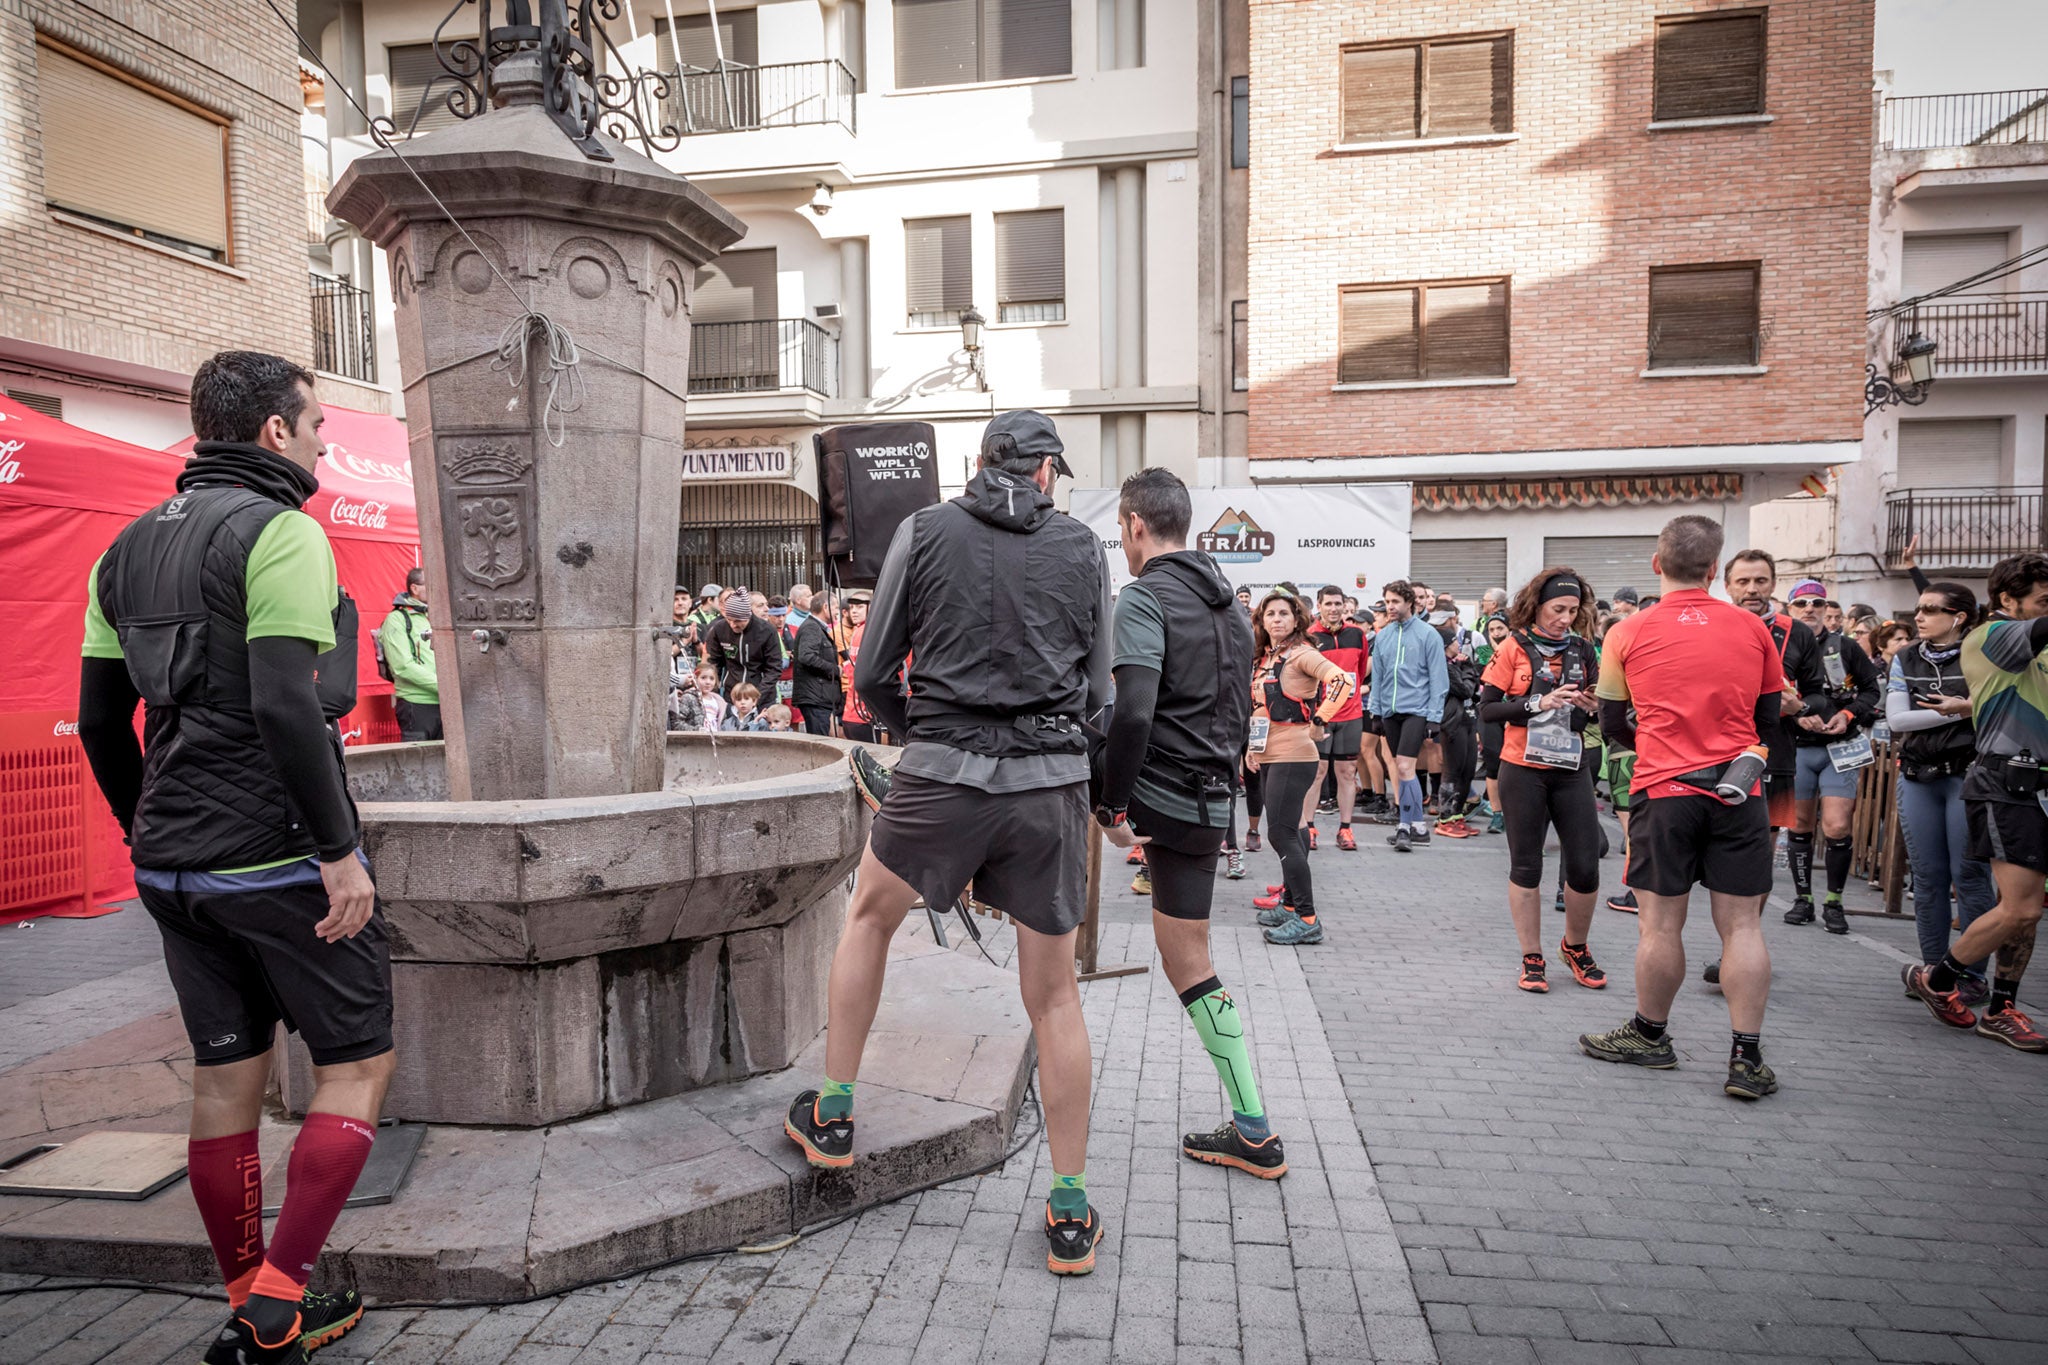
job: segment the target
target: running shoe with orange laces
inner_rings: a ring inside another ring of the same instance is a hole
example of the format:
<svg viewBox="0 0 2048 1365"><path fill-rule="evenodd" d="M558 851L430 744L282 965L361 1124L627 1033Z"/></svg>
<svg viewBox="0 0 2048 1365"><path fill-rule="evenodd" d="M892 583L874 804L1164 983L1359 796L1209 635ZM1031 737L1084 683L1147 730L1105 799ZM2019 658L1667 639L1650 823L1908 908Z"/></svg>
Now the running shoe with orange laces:
<svg viewBox="0 0 2048 1365"><path fill-rule="evenodd" d="M1136 865L1144 862L1144 852L1142 846L1134 846L1127 851L1126 865Z"/></svg>
<svg viewBox="0 0 2048 1365"><path fill-rule="evenodd" d="M1589 989L1604 989L1607 983L1606 975L1593 959L1588 946L1581 945L1577 949L1561 940L1560 951L1578 984Z"/></svg>
<svg viewBox="0 0 2048 1365"><path fill-rule="evenodd" d="M2014 1005L2001 1010L1986 1012L1975 1026L1975 1033L1999 1041L2019 1050L2029 1052L2048 1052L2048 1035L2044 1035L2035 1028L2030 1019Z"/></svg>
<svg viewBox="0 0 2048 1365"><path fill-rule="evenodd" d="M1096 1212L1090 1204L1085 1218L1056 1218L1048 1203L1046 1216L1048 1245L1047 1269L1057 1275L1083 1275L1091 1273L1095 1267L1097 1243L1101 1240L1104 1229Z"/></svg>
<svg viewBox="0 0 2048 1365"><path fill-rule="evenodd" d="M1973 1010L1964 1005L1955 991L1942 992L1934 990L1927 981L1930 968L1919 964L1910 964L1902 968L1902 979L1908 992L1923 1003L1938 1020L1952 1027L1966 1029L1976 1026L1979 1022Z"/></svg>
<svg viewBox="0 0 2048 1365"><path fill-rule="evenodd" d="M1472 837L1479 832L1472 828L1465 817L1461 815L1439 820L1436 824L1433 832L1446 838L1459 839Z"/></svg>
<svg viewBox="0 0 2048 1365"><path fill-rule="evenodd" d="M1280 907L1283 892L1277 890L1265 896L1255 897L1253 901L1254 908L1260 910L1270 910Z"/></svg>
<svg viewBox="0 0 2048 1365"><path fill-rule="evenodd" d="M1546 975L1547 965L1542 954L1525 954L1522 959L1520 973L1517 983L1520 989L1533 993L1547 993L1549 989Z"/></svg>
<svg viewBox="0 0 2048 1365"><path fill-rule="evenodd" d="M1340 826L1337 834L1338 846L1340 850L1349 852L1357 851L1357 845L1352 829L1348 826Z"/></svg>
<svg viewBox="0 0 2048 1365"><path fill-rule="evenodd" d="M1305 830L1307 838L1307 849L1312 852L1317 850L1318 833L1315 824L1308 824Z"/></svg>

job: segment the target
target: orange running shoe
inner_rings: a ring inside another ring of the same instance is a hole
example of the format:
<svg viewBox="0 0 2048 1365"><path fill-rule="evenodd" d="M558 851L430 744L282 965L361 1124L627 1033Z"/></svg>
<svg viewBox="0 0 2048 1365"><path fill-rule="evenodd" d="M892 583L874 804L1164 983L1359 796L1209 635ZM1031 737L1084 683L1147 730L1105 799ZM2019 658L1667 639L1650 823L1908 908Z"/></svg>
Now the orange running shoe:
<svg viewBox="0 0 2048 1365"><path fill-rule="evenodd" d="M1546 962L1541 954L1526 954L1522 959L1520 975L1517 983L1520 989L1533 993L1547 993L1549 989L1546 976Z"/></svg>
<svg viewBox="0 0 2048 1365"><path fill-rule="evenodd" d="M1136 865L1144 862L1144 853L1141 846L1134 846L1127 851L1126 861L1127 865Z"/></svg>
<svg viewBox="0 0 2048 1365"><path fill-rule="evenodd" d="M1587 945L1576 949L1560 940L1560 952L1579 985L1589 989L1604 989L1607 983L1606 975L1594 960Z"/></svg>
<svg viewBox="0 0 2048 1365"><path fill-rule="evenodd" d="M2000 1041L2016 1049L2031 1052L2048 1052L2048 1037L2039 1032L2028 1017L2014 1005L2000 1011L1986 1012L1975 1026L1975 1033Z"/></svg>
<svg viewBox="0 0 2048 1365"><path fill-rule="evenodd" d="M1347 825L1339 828L1337 835L1338 847L1343 851L1357 851L1357 846L1353 832Z"/></svg>
<svg viewBox="0 0 2048 1365"><path fill-rule="evenodd" d="M1311 824L1306 827L1307 845L1308 850L1312 852L1317 849L1317 830L1315 825Z"/></svg>
<svg viewBox="0 0 2048 1365"><path fill-rule="evenodd" d="M1279 908L1281 901L1281 892L1276 892L1267 896L1255 897L1253 903L1255 909L1264 910L1271 910Z"/></svg>

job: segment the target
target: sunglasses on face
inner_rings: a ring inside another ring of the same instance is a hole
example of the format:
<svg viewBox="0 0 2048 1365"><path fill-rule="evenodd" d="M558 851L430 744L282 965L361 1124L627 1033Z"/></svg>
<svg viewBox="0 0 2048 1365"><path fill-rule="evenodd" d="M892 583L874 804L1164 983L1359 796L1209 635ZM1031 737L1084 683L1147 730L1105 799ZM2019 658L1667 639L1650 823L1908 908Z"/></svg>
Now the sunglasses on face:
<svg viewBox="0 0 2048 1365"><path fill-rule="evenodd" d="M1821 607L1825 604L1826 599L1818 597L1803 597L1791 599L1790 606L1802 608Z"/></svg>
<svg viewBox="0 0 2048 1365"><path fill-rule="evenodd" d="M1930 606L1922 604L1914 608L1914 615L1935 614L1963 614L1955 609L1942 606Z"/></svg>

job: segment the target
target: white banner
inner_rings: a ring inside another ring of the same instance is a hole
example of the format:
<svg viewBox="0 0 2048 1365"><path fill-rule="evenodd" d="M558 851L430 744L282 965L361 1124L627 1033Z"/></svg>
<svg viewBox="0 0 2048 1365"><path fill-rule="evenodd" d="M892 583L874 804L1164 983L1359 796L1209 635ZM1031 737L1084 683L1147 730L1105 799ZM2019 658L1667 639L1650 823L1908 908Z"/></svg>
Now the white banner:
<svg viewBox="0 0 2048 1365"><path fill-rule="evenodd" d="M1239 488L1189 488L1193 509L1189 548L1211 552L1225 576L1236 586L1260 589L1285 580L1309 595L1326 582L1336 584L1355 597L1409 574L1412 485L1404 483ZM1089 525L1104 545L1116 589L1130 581L1116 518L1118 489L1073 489L1071 513Z"/></svg>

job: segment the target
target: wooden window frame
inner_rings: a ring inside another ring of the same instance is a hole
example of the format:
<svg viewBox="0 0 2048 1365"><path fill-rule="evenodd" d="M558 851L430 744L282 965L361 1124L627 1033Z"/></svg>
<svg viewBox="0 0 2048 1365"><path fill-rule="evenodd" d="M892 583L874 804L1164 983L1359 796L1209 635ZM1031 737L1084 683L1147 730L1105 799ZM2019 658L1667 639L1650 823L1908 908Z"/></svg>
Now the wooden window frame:
<svg viewBox="0 0 2048 1365"><path fill-rule="evenodd" d="M1422 38L1349 43L1339 47L1338 95L1338 146L1367 146L1457 140L1504 138L1515 134L1518 109L1515 90L1516 62L1515 28L1505 28L1466 33L1440 34ZM1507 126L1484 134L1434 134L1429 130L1429 50L1430 46L1498 41L1504 39L1508 43ZM1351 138L1343 127L1343 69L1345 56L1353 52L1414 49L1418 52L1416 134L1407 138Z"/></svg>
<svg viewBox="0 0 2048 1365"><path fill-rule="evenodd" d="M1698 370L1748 371L1762 368L1766 329L1763 316L1762 259L1747 259L1649 266L1645 283L1646 341L1643 375L1650 376L1671 372L1683 373ZM1754 304L1751 359L1747 361L1695 363L1680 365L1659 365L1655 363L1657 321L1654 313L1652 293L1656 276L1731 271L1744 268L1751 272L1754 282L1752 297Z"/></svg>
<svg viewBox="0 0 2048 1365"><path fill-rule="evenodd" d="M236 226L237 213L233 187L233 167L230 137L232 121L229 117L177 94L38 29L33 35L36 44L71 59L217 126L219 130L226 233L226 242L219 263L186 252L202 264L236 267L238 253ZM154 247L147 230L128 224L118 225L137 235L140 242ZM83 215L74 215L73 222L87 221Z"/></svg>
<svg viewBox="0 0 2048 1365"><path fill-rule="evenodd" d="M1346 387L1361 385L1372 387L1497 382L1512 379L1513 298L1512 275L1499 275L1439 278L1365 284L1350 284L1339 287L1339 335L1337 353L1337 384ZM1491 286L1497 284L1503 289L1503 328L1507 349L1506 364L1500 375L1433 378L1429 375L1428 320L1428 288ZM1345 380L1342 376L1344 340L1342 333L1342 300L1345 295L1361 293L1390 293L1404 290L1417 291L1414 301L1417 377L1404 380Z"/></svg>
<svg viewBox="0 0 2048 1365"><path fill-rule="evenodd" d="M1707 10L1655 16L1652 21L1651 121L1655 123L1673 122L1686 123L1701 119L1760 119L1768 116L1770 104L1770 29L1768 4L1742 8ZM1758 91L1757 108L1750 111L1730 112L1708 115L1666 115L1658 111L1658 39L1665 27L1705 21L1724 20L1739 17L1756 17L1761 25L1758 64Z"/></svg>

